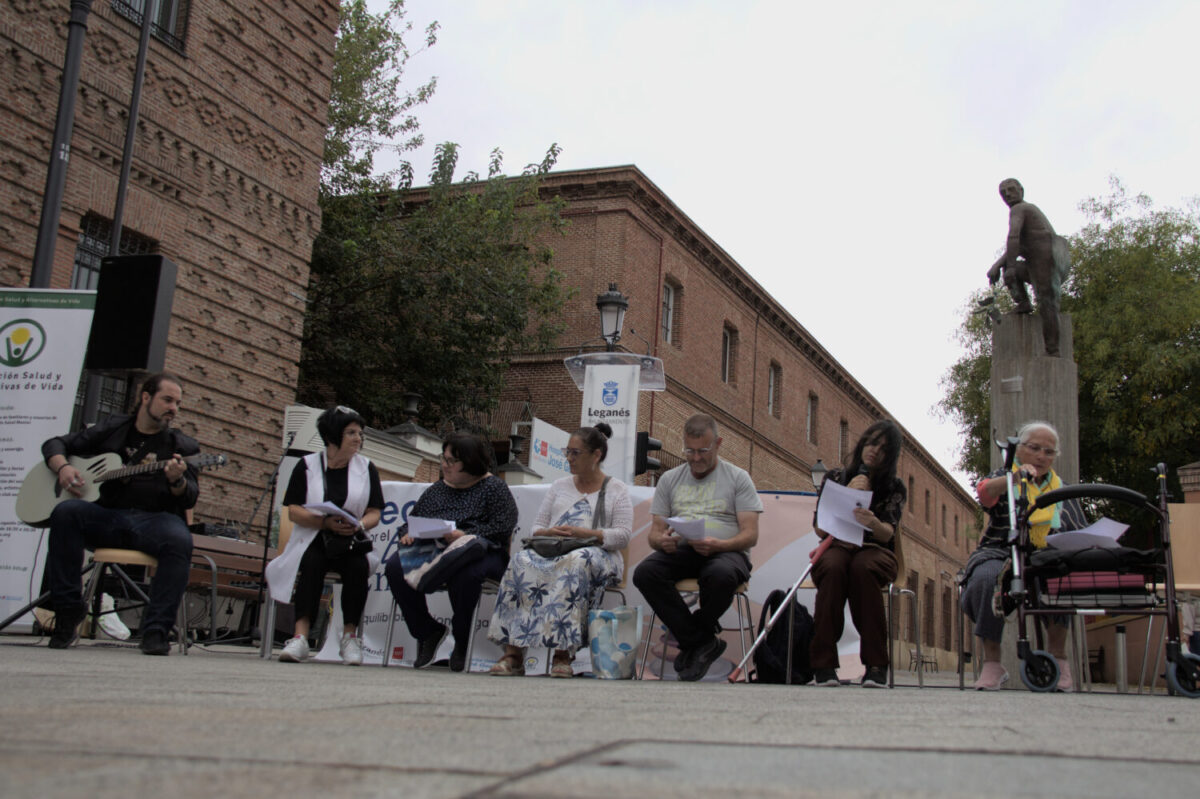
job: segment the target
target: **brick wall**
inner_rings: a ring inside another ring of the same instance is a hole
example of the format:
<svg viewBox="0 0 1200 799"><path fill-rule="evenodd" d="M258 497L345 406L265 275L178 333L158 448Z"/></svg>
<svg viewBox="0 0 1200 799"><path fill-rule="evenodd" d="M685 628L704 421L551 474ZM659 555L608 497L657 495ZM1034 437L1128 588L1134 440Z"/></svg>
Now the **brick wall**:
<svg viewBox="0 0 1200 799"><path fill-rule="evenodd" d="M715 415L722 429L722 456L749 470L760 490L812 490L810 470L819 457L827 467L841 462L841 423L847 424L849 451L867 426L888 413L809 333L634 166L556 173L548 178L545 193L566 198L571 222L565 237L549 240L555 252L554 265L577 292L563 313L568 327L553 355L523 357L514 361L503 397L531 401L535 415L566 430L578 424L580 395L560 360L600 334L595 298L614 281L630 301L620 348L643 354L647 347L631 330L649 341L652 354L662 359L669 380L666 392L643 392L639 405L639 427L664 442L665 452L680 453L683 421L698 410ZM934 582L938 594L973 549L978 527L972 497L907 433L898 473L907 486L911 477L918 500L902 519L909 569ZM661 326L661 287L667 281L677 289L672 342L663 341ZM736 331L737 343L729 381L721 379L722 337L725 330ZM767 381L772 362L778 366L779 388L777 416L767 405ZM936 641L942 642L944 625L955 623L939 604L935 610ZM809 439L809 395L816 396L815 443ZM924 520L924 492L930 492L930 522ZM945 537L940 524L943 503L949 520ZM959 536L954 542L953 516L959 517Z"/></svg>
<svg viewBox="0 0 1200 799"><path fill-rule="evenodd" d="M183 54L151 38L124 221L125 229L156 240L160 251L179 266L165 365L186 381L181 428L198 439L203 449L228 453L231 465L202 479L199 520L245 519L278 458L283 407L294 400L311 244L320 226L317 192L338 9L336 0L235 3L195 0L190 5ZM28 286L63 65L69 2L0 4L0 76L0 129L7 149L0 161L0 286ZM81 217L90 212L111 219L115 203L139 27L98 0L88 19L74 129L51 285L69 287Z"/></svg>

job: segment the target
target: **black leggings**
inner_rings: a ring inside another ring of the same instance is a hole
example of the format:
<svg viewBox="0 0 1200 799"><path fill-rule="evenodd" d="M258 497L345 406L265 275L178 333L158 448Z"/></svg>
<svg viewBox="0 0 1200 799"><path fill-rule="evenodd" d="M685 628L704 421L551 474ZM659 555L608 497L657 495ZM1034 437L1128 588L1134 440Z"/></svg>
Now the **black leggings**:
<svg viewBox="0 0 1200 799"><path fill-rule="evenodd" d="M310 544L302 557L294 590L293 601L296 619L307 618L310 622L315 621L326 574L331 571L340 575L342 579L341 605L344 623L358 625L365 607L369 584L369 563L366 554L347 554L337 557L331 557L326 553L322 537L319 533Z"/></svg>

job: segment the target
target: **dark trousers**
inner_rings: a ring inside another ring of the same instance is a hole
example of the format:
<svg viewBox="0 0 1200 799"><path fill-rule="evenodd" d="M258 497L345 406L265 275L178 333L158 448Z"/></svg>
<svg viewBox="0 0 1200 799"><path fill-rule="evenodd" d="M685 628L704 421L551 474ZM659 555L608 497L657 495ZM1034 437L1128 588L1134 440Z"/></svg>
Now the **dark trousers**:
<svg viewBox="0 0 1200 799"><path fill-rule="evenodd" d="M479 559L465 565L447 579L444 585L436 589L447 591L452 610L451 628L456 648L466 648L470 637L472 617L480 597L483 581L488 578L499 579L507 565L504 552L490 549ZM434 636L441 625L428 611L425 594L414 589L405 581L398 553L385 562L385 571L391 591L400 609L410 634L419 641Z"/></svg>
<svg viewBox="0 0 1200 799"><path fill-rule="evenodd" d="M812 578L818 589L815 601L813 637L810 646L810 664L813 669L837 668L839 664L837 646L844 629L844 608L848 601L852 620L860 635L860 657L865 666L886 667L888 663L887 628L882 590L896 578L898 564L892 552L878 547L855 547L835 541L818 560L813 569Z"/></svg>
<svg viewBox="0 0 1200 799"><path fill-rule="evenodd" d="M337 557L331 557L327 554L320 533L310 544L301 559L298 576L294 590L293 601L296 619L307 618L311 623L316 617L326 574L332 571L340 575L342 583L341 602L344 623L358 625L361 620L368 595L369 563L366 554L347 554Z"/></svg>
<svg viewBox="0 0 1200 799"><path fill-rule="evenodd" d="M713 638L721 616L731 606L737 587L749 579L751 567L748 557L742 552L724 552L705 557L688 548L682 548L671 554L655 551L642 560L634 571L633 582L643 597L667 627L683 649L692 649L707 643ZM689 608L675 587L677 581L696 577L699 587L699 606L694 612Z"/></svg>
<svg viewBox="0 0 1200 799"><path fill-rule="evenodd" d="M141 630L156 629L166 633L172 629L177 610L187 584L193 544L192 535L183 519L171 513L110 509L82 500L68 500L57 505L51 514L46 567L51 605L57 610L82 608L81 573L85 549L110 548L134 549L155 557L158 563L149 592L150 602L143 615Z"/></svg>

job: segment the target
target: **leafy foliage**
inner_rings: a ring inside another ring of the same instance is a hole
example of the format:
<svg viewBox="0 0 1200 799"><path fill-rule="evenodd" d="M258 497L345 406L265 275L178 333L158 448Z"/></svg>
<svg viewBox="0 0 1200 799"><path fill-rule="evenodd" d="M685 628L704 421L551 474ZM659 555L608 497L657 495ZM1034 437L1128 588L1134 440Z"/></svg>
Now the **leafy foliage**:
<svg viewBox="0 0 1200 799"><path fill-rule="evenodd" d="M1109 197L1085 199L1080 206L1091 221L1071 238L1073 271L1063 291L1062 310L1072 315L1079 380L1079 437L1081 481L1115 483L1154 495L1153 465L1162 461L1173 469L1200 459L1200 208L1194 203L1183 209L1155 210L1148 196L1130 196L1118 180L1112 179ZM965 436L959 467L976 474L986 473L988 442L990 337L981 319L967 319L959 336L968 351L944 376L945 397L938 406L944 418L952 418Z"/></svg>
<svg viewBox="0 0 1200 799"><path fill-rule="evenodd" d="M380 150L409 151L424 144L414 109L428 101L436 89L436 77L408 93L400 89L406 63L416 52L408 50L403 37L412 30L412 23L405 21L404 0L392 0L385 11L377 15L368 12L365 0L344 0L341 8L322 167L322 196L331 197L353 191L366 190L391 181L396 175L374 176L374 157ZM424 49L436 43L438 23L433 21L425 30ZM411 182L411 169L405 164L398 170L402 182Z"/></svg>
<svg viewBox="0 0 1200 799"><path fill-rule="evenodd" d="M458 149L452 142L437 146L428 188L412 189L413 169L405 163L393 174L374 175L374 156L385 146L404 152L422 144L413 110L433 95L434 80L407 94L399 90L404 67L411 55L403 40L413 27L404 21L403 1L395 0L379 16L368 13L363 0L349 0L342 7L321 190L322 230L314 242L298 394L299 400L318 407L338 403L354 407L376 427L402 421L403 391L423 395L422 420L434 424L494 405L511 355L546 346L559 332L558 314L565 297L560 274L552 268L548 235L564 226L560 203L540 198L541 180L556 161L560 149L554 144L540 163L529 165L518 178L504 176L501 152L493 151L486 180L473 173L455 183ZM426 30L425 47L436 43L436 22Z"/></svg>

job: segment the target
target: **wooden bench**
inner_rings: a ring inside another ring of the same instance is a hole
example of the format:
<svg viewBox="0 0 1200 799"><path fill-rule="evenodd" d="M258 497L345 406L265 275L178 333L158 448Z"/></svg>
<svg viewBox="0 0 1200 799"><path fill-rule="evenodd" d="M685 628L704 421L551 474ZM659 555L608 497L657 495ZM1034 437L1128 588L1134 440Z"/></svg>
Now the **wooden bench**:
<svg viewBox="0 0 1200 799"><path fill-rule="evenodd" d="M214 636L217 628L217 606L219 597L256 601L259 597L260 585L263 579L263 548L261 543L249 542L226 537L193 534L192 566L189 574L188 589L205 589L210 595L210 636ZM279 553L270 548L267 553L268 562Z"/></svg>

